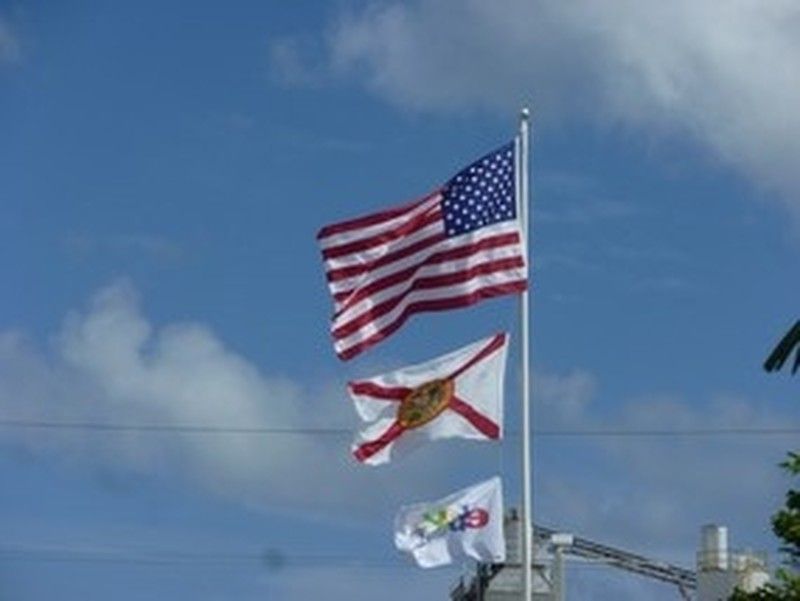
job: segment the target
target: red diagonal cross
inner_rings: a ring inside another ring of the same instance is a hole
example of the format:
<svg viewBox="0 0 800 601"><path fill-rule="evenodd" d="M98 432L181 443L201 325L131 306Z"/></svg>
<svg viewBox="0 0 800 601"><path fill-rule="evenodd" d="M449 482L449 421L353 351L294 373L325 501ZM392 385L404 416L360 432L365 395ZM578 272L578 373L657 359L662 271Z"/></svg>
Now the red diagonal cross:
<svg viewBox="0 0 800 601"><path fill-rule="evenodd" d="M449 401L447 408L458 414L465 419L474 427L490 439L498 439L500 434L499 425L454 394ZM399 420L395 420L378 438L360 445L354 452L355 458L361 462L365 461L399 438L407 428L400 424ZM384 387L369 381L349 383L350 390L355 394L364 395L391 401L402 402L414 389L400 386L396 387ZM445 379L453 380L479 362L490 355L505 343L506 335L501 333L494 336L492 340L471 358L451 373Z"/></svg>

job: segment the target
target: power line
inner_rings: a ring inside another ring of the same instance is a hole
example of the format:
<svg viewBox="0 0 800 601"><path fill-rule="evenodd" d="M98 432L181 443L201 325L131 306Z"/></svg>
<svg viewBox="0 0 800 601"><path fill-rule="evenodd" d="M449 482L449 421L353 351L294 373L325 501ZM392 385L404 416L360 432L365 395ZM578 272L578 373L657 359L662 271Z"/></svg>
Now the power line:
<svg viewBox="0 0 800 601"><path fill-rule="evenodd" d="M65 547L61 548L21 546L15 547L5 546L0 548L0 562L71 563L114 564L129 564L149 566L253 566L271 570L319 567L403 569L413 567L410 563L398 559L384 558L370 558L335 555L288 555L272 550L267 550L262 553L235 553L172 551L138 551L130 549L84 549Z"/></svg>
<svg viewBox="0 0 800 601"><path fill-rule="evenodd" d="M317 434L352 435L352 430L343 428L310 428L223 426L197 425L185 424L181 425L108 423L96 422L69 422L53 421L0 419L0 428L84 430L106 432L178 433L201 434L238 434L269 435L300 435Z"/></svg>
<svg viewBox="0 0 800 601"><path fill-rule="evenodd" d="M325 567L369 569L414 569L414 565L403 558L358 557L354 556L310 554L285 554L269 549L261 553L245 552L231 552L225 553L170 550L100 549L85 549L65 547L39 547L26 545L0 547L0 562L119 564L127 564L147 566L245 566L258 567L271 570ZM615 564L614 560L582 557L568 557L568 562L571 568L585 569L606 567Z"/></svg>
<svg viewBox="0 0 800 601"><path fill-rule="evenodd" d="M679 429L590 429L534 430L534 434L540 436L569 437L689 437L720 436L772 436L795 435L800 434L800 428L683 428Z"/></svg>
<svg viewBox="0 0 800 601"><path fill-rule="evenodd" d="M167 433L223 435L319 435L352 436L353 429L313 427L306 428L253 426L221 426L182 424L138 424L103 422L80 422L4 419L0 419L0 428L72 430L104 432ZM800 434L800 427L766 428L731 428L620 429L591 428L575 429L538 429L533 431L536 436L551 437L696 437L719 436L783 436ZM506 436L518 436L520 432L506 432Z"/></svg>
<svg viewBox="0 0 800 601"><path fill-rule="evenodd" d="M128 553L101 553L67 549L59 550L21 550L0 549L0 562L104 564L125 564L158 567L162 566L235 567L257 567L269 570L321 568L386 569L415 569L414 565L402 560L360 558L344 556L289 556L278 561L272 560L269 556L254 554L221 554L193 555L182 553L134 554ZM565 558L570 568L577 569L599 569L615 565L614 561L597 559Z"/></svg>

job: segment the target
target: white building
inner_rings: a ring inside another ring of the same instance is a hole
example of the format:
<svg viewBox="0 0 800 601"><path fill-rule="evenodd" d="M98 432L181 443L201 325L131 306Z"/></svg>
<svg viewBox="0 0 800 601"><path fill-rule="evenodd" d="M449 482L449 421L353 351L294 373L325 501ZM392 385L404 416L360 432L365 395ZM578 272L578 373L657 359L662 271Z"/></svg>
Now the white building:
<svg viewBox="0 0 800 601"><path fill-rule="evenodd" d="M711 524L702 527L700 548L697 554L697 601L727 601L737 586L746 592L752 592L761 587L769 581L769 573L765 554L757 554L750 551L731 551L728 546L728 532L725 526Z"/></svg>
<svg viewBox="0 0 800 601"><path fill-rule="evenodd" d="M697 570L693 571L616 548L545 528L536 527L537 551L532 568L533 592L531 601L563 601L569 597L564 577L564 555L601 563L675 586L678 597L688 601L727 601L736 587L751 593L769 580L766 556L747 551L731 551L728 547L727 528L709 524L701 529L701 541L697 556ZM451 591L451 601L519 601L522 581L520 560L521 536L520 522L516 511L511 510L506 517L505 524L507 559L504 564L480 564L475 574L461 580Z"/></svg>

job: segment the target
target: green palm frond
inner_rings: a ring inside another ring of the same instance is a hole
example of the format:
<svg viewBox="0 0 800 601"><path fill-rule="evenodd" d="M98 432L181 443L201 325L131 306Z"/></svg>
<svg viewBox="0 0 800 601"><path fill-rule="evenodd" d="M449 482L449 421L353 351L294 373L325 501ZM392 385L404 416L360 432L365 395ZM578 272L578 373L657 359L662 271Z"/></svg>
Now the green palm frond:
<svg viewBox="0 0 800 601"><path fill-rule="evenodd" d="M780 370L795 349L796 351L794 362L792 369L793 375L800 367L800 321L797 321L794 325L778 344L764 363L764 369L768 372Z"/></svg>

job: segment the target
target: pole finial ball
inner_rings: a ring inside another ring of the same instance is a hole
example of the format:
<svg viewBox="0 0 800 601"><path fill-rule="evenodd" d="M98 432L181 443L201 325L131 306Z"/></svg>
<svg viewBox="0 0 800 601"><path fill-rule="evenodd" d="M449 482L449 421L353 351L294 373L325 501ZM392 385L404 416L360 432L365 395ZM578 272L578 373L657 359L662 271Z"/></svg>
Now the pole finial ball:
<svg viewBox="0 0 800 601"><path fill-rule="evenodd" d="M524 119L528 119L530 115L530 112L528 107L523 107L520 112L522 118Z"/></svg>

